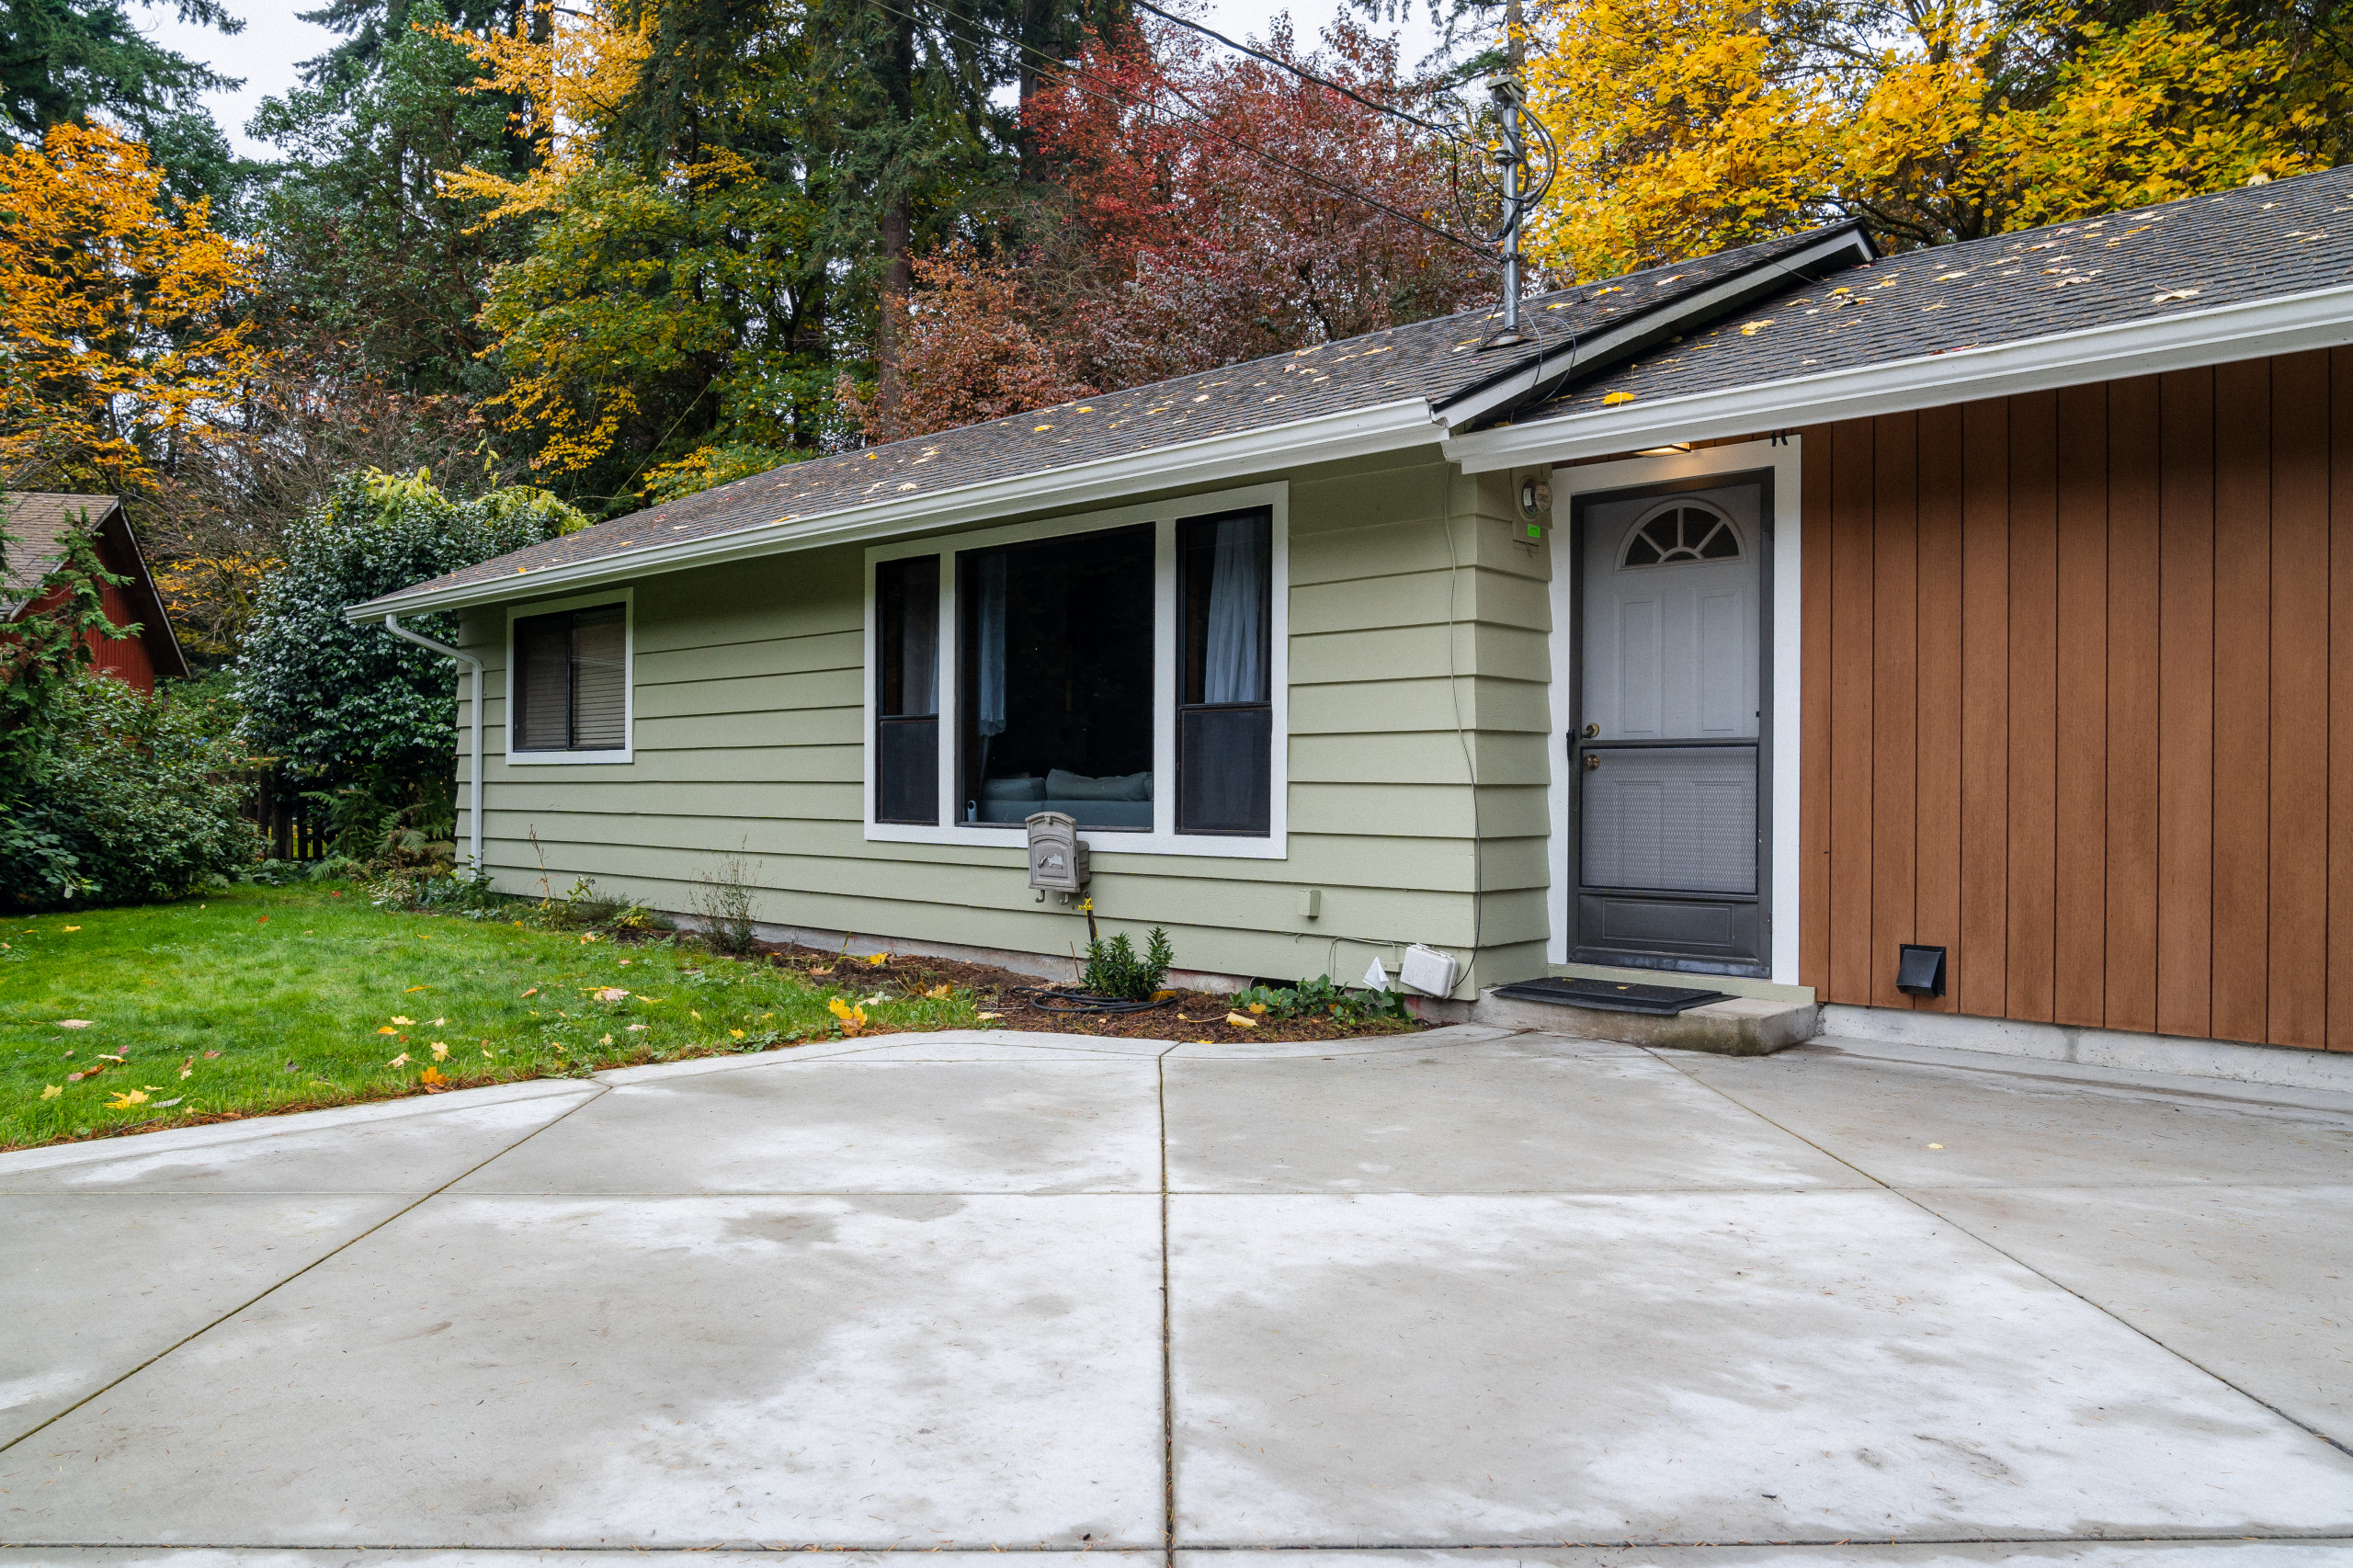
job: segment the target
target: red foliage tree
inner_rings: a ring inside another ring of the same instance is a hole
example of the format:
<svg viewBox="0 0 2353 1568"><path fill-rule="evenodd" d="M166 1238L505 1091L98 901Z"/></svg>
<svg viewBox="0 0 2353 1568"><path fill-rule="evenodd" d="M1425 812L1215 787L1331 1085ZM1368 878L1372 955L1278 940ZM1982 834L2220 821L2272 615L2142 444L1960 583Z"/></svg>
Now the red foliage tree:
<svg viewBox="0 0 2353 1568"><path fill-rule="evenodd" d="M1024 126L1053 183L1042 237L1014 254L951 250L921 268L921 289L904 307L910 328L905 401L894 418L867 417L869 437L892 439L1458 311L1493 296L1495 273L1483 256L1429 231L1453 229L1449 148L1438 136L1288 72L1171 30L1097 43L1030 97ZM1325 30L1322 50L1299 57L1285 25L1266 50L1376 101L1428 114L1427 93L1399 79L1396 46L1346 20Z"/></svg>

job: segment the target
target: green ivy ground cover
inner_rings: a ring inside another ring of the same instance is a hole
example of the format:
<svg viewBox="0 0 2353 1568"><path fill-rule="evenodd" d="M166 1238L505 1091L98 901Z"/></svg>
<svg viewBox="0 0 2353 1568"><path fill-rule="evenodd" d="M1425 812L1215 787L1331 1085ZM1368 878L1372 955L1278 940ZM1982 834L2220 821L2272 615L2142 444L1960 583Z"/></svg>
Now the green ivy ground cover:
<svg viewBox="0 0 2353 1568"><path fill-rule="evenodd" d="M581 1074L598 1067L777 1047L839 1034L845 1022L871 1033L977 1026L970 996L901 996L820 987L793 972L656 941L621 943L606 935L377 909L351 884L285 888L241 887L179 903L0 919L0 1148L545 1076Z"/></svg>

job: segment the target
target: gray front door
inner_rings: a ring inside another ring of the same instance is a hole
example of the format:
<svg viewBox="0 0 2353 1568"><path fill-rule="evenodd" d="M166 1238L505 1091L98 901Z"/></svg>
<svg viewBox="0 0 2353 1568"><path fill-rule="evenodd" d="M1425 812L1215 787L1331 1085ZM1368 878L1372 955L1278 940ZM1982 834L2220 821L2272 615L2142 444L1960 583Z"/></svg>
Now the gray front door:
<svg viewBox="0 0 2353 1568"><path fill-rule="evenodd" d="M1581 497L1576 517L1582 627L1577 726L1569 739L1577 890L1574 949L1580 960L1655 967L1761 971L1765 951L1761 903L1761 745L1768 722L1763 698L1769 489L1762 477Z"/></svg>

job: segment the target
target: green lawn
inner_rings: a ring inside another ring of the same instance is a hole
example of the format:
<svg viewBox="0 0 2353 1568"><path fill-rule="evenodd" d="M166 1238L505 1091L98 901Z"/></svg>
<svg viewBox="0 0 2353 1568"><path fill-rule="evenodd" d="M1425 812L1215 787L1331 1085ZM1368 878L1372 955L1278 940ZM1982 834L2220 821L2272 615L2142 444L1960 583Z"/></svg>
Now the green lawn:
<svg viewBox="0 0 2353 1568"><path fill-rule="evenodd" d="M0 1149L120 1131L401 1096L424 1090L584 1073L598 1067L790 1044L839 1032L829 1000L865 1006L868 1032L973 1026L977 1015L969 996L874 998L846 962L847 989L821 989L799 974L654 940L624 944L608 936L378 909L344 884L281 889L241 887L178 903L0 919Z"/></svg>

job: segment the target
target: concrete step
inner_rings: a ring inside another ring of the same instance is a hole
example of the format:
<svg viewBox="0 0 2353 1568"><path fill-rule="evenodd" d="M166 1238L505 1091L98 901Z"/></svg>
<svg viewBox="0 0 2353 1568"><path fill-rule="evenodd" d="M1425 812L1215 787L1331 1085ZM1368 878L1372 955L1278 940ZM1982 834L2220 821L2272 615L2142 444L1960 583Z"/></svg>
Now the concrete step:
<svg viewBox="0 0 2353 1568"><path fill-rule="evenodd" d="M1664 1016L1497 996L1491 989L1483 991L1471 1014L1472 1022L1567 1036L1733 1055L1766 1055L1812 1038L1819 1028L1821 1010L1817 1005L1735 996Z"/></svg>

